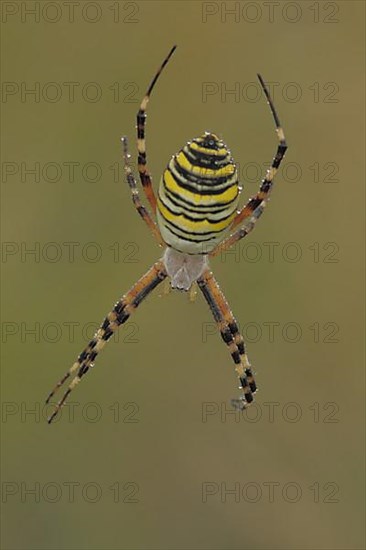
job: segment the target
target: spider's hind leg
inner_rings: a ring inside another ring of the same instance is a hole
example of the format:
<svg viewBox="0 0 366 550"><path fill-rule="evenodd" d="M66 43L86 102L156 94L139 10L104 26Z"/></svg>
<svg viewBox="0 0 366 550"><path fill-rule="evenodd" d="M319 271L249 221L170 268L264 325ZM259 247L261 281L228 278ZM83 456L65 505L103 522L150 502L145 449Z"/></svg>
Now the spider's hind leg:
<svg viewBox="0 0 366 550"><path fill-rule="evenodd" d="M53 411L48 419L48 423L51 423L64 405L70 393L93 365L98 354L103 348L116 330L129 319L130 316L139 305L167 276L163 262L159 259L149 270L146 274L142 276L124 296L119 300L108 314L90 342L82 352L76 361L51 391L46 400L47 405L57 391L71 375L75 375L61 399L55 406Z"/></svg>
<svg viewBox="0 0 366 550"><path fill-rule="evenodd" d="M235 369L238 375L240 386L243 391L243 395L237 400L231 401L235 405L240 405L240 408L244 408L254 401L253 394L256 392L257 388L252 369L247 356L244 341L239 331L236 321L224 296L216 280L211 272L207 269L197 282L213 314L215 320L220 331L222 338L228 347L235 365Z"/></svg>

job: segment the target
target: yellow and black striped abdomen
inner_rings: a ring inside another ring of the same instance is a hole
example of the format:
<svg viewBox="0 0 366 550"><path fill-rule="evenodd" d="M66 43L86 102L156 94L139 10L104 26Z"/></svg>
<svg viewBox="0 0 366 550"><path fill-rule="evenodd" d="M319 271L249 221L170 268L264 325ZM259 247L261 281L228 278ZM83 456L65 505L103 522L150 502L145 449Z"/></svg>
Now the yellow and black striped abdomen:
<svg viewBox="0 0 366 550"><path fill-rule="evenodd" d="M240 191L236 166L225 144L215 134L207 133L186 144L181 151L172 158L163 174L159 187L157 206L157 218L160 230L164 240L168 245L182 252L192 254L205 254L222 239L225 232L235 217Z"/></svg>

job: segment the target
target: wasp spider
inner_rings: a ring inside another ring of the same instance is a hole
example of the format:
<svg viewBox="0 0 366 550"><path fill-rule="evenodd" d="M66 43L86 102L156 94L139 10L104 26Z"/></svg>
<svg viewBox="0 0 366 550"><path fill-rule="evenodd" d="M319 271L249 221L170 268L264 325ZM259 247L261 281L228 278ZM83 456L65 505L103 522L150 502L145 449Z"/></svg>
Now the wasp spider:
<svg viewBox="0 0 366 550"><path fill-rule="evenodd" d="M137 116L138 171L143 189L152 211L156 216L156 222L141 201L135 178L130 167L127 137L122 138L124 169L134 205L159 244L165 248L163 255L133 286L114 306L82 353L48 396L47 403L66 380L74 375L68 388L48 419L49 424L55 418L70 393L94 364L96 357L119 326L126 322L137 307L165 278L169 281L171 288L183 291L191 290L197 283L211 310L221 335L231 354L243 393L235 403L243 408L252 402L256 387L252 369L247 356L243 339L231 310L209 266L208 259L227 249L251 232L264 209L273 185L273 180L287 149L284 133L267 88L261 76L257 76L272 112L279 142L276 154L256 194L241 209L237 210L240 192L237 168L225 143L215 133L207 132L187 143L170 161L160 181L157 198L154 192L146 158L145 133L146 110L151 93L162 71L175 50L174 46L155 75L141 103ZM230 231L230 235L225 237L225 233Z"/></svg>

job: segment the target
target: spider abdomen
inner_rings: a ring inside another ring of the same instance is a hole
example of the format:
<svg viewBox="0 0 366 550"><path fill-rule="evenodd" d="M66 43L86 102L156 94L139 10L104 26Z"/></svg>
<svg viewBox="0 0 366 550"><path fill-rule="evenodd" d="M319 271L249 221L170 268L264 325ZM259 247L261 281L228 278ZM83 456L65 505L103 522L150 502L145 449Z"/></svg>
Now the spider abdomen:
<svg viewBox="0 0 366 550"><path fill-rule="evenodd" d="M235 217L239 198L240 190L236 166L226 145L214 134L206 132L204 135L189 142L171 159L160 181L157 205L157 218L160 231L165 242L170 246L181 252L192 254L206 254L219 242Z"/></svg>

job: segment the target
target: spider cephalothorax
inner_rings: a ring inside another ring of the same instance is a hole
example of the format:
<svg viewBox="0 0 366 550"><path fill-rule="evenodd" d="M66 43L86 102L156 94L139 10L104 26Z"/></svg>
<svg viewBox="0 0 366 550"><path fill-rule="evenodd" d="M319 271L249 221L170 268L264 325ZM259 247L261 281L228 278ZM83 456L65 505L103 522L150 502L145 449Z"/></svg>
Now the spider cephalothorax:
<svg viewBox="0 0 366 550"><path fill-rule="evenodd" d="M58 383L47 398L47 404L57 390L69 377L74 376L62 398L57 404L48 421L51 422L63 405L71 391L93 365L96 357L119 326L126 322L138 305L164 280L169 280L172 288L186 292L197 283L211 310L221 335L231 354L243 393L237 402L244 407L252 402L256 387L252 369L247 356L243 339L231 310L209 267L209 258L230 247L251 232L262 213L273 185L273 180L287 148L284 134L268 91L260 75L258 77L274 118L279 143L275 157L256 194L241 209L237 210L241 188L238 179L237 168L224 142L215 134L208 132L186 144L170 161L162 177L156 199L146 159L145 130L146 110L150 95L158 78L174 51L173 47L156 74L143 99L137 115L138 170L142 186L152 211L156 215L157 223L141 202L136 182L130 166L127 139L122 137L125 174L135 207L148 226L159 244L166 247L162 258L156 262L114 306L77 360ZM230 235L225 237L228 231L233 231Z"/></svg>

